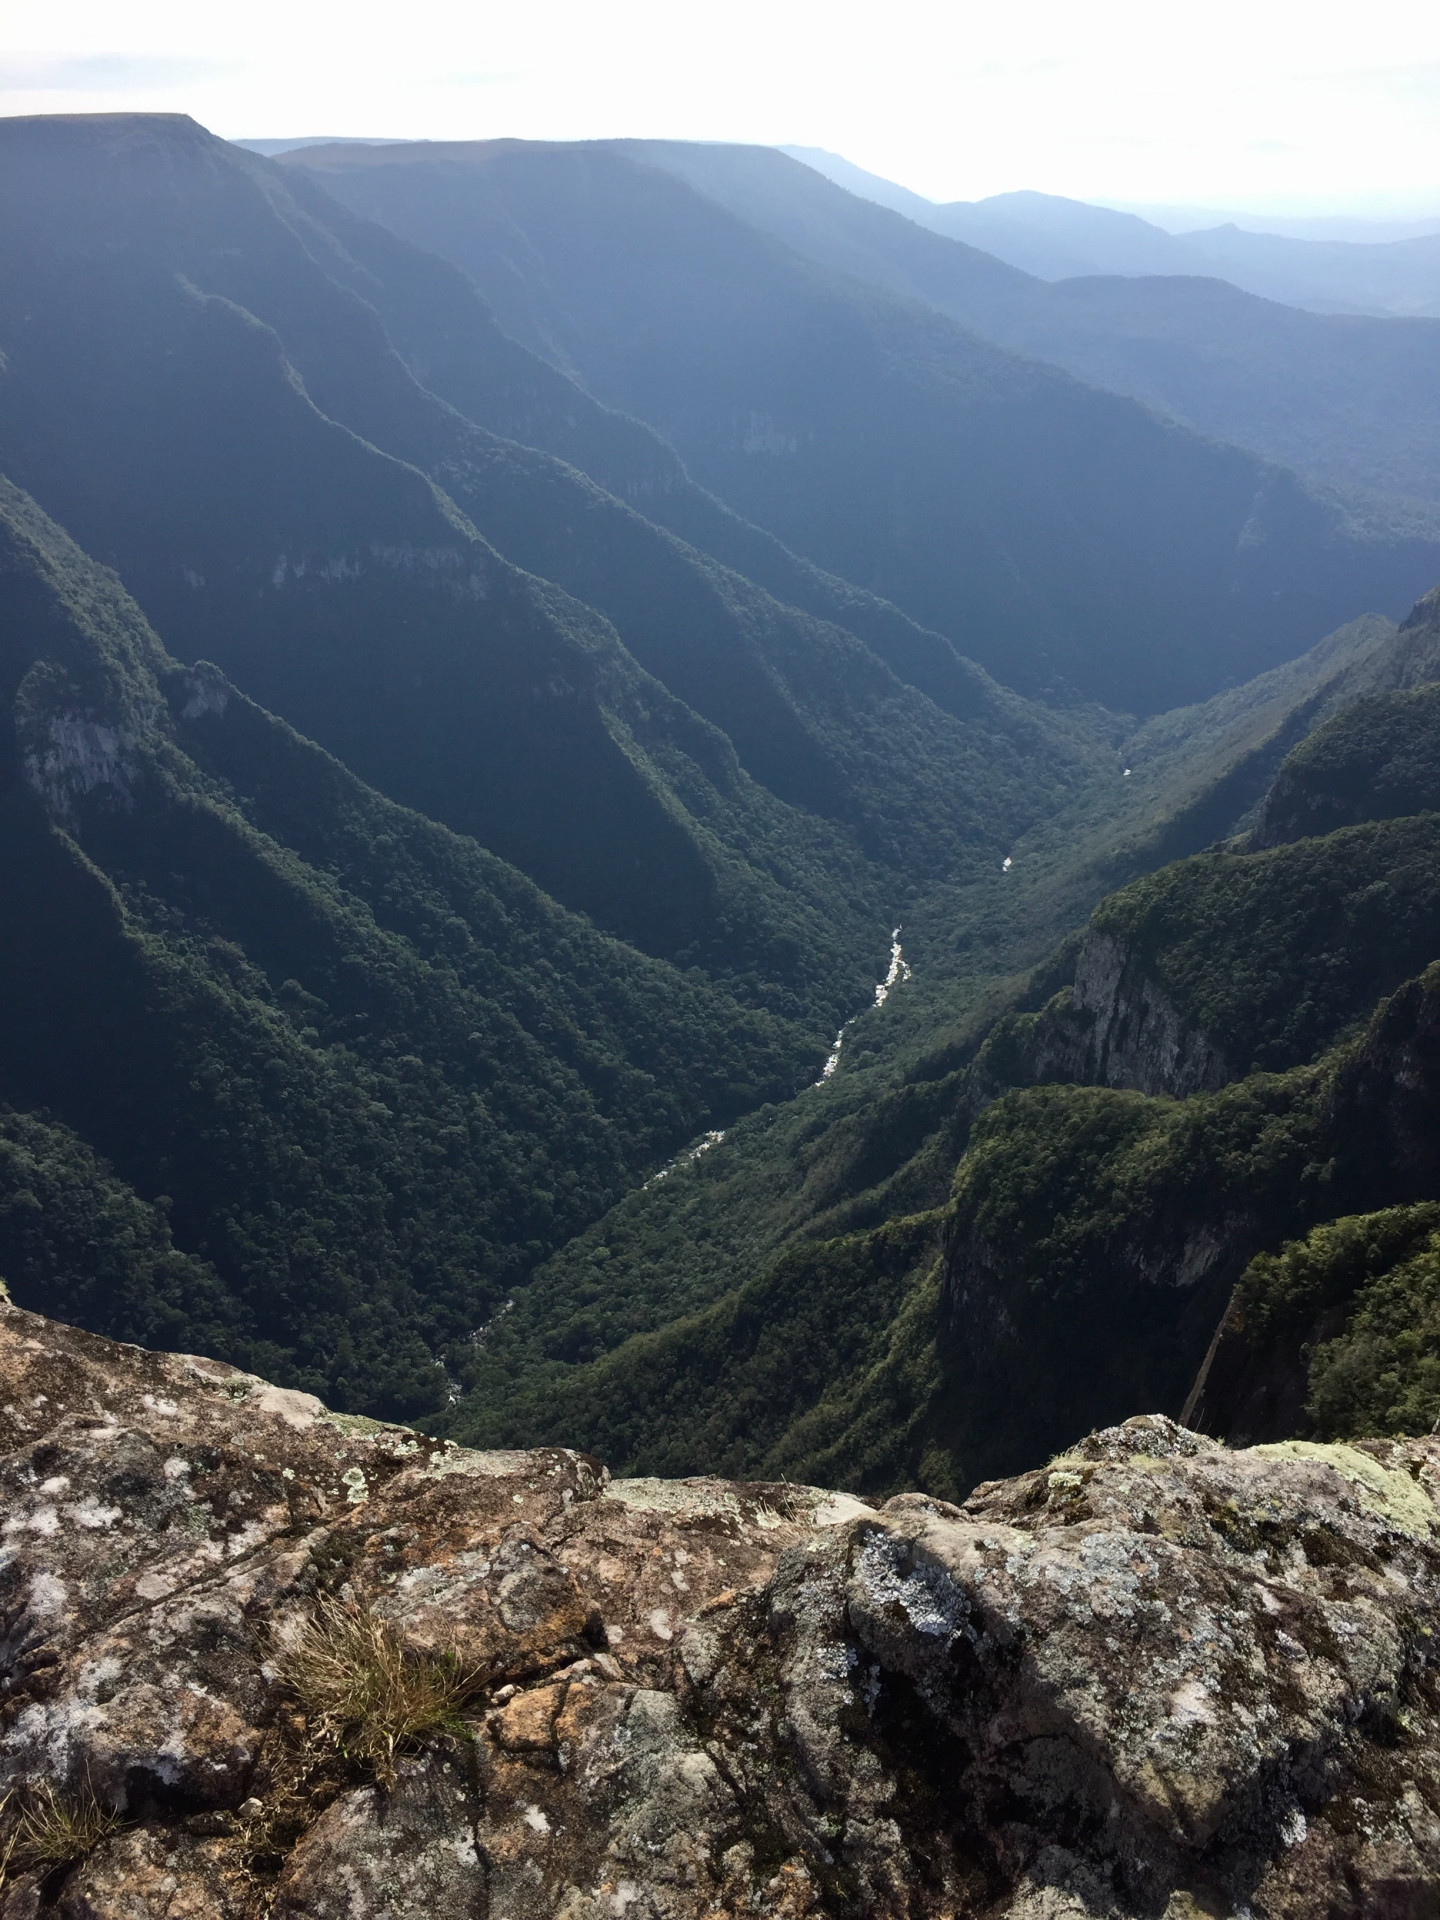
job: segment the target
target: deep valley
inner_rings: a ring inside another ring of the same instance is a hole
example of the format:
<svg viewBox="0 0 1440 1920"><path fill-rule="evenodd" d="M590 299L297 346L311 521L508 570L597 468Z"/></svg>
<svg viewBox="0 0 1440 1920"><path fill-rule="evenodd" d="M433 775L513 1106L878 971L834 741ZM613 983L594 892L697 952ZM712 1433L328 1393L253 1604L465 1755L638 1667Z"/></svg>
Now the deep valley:
<svg viewBox="0 0 1440 1920"><path fill-rule="evenodd" d="M1033 273L985 250L979 213L914 220L777 149L660 141L312 143L269 158L170 114L0 119L0 1267L6 1359L9 1495L0 1560L0 1752L30 1798L0 1828L0 1920L119 1920L98 1865L128 1847L114 1899L178 1873L193 1911L323 1917L464 1910L484 1858L483 1914L1165 1916L1431 1915L1440 1854L1433 1630L1440 1400L1440 318L1286 305L1214 276ZM150 1676L125 1610L206 1594L220 1651L192 1661L211 1722L170 1742L125 1692L130 1759L93 1736L77 1662ZM272 1605L294 1618L459 1689L417 1732L372 1745L252 1628ZM1142 1585L1191 1648L1124 1703L1124 1660L1094 1622ZM81 1764L117 1820L64 1860L37 1852L34 1793L78 1792ZM376 1859L392 1793L425 1864L393 1900ZM631 1758L592 1804L567 1770L602 1725ZM52 1616L29 1529L76 1560ZM73 1539L111 1510L125 1543L110 1574ZM328 1882L345 1847L372 1864L336 1906ZM1336 1860L1351 1904L1314 1903Z"/></svg>

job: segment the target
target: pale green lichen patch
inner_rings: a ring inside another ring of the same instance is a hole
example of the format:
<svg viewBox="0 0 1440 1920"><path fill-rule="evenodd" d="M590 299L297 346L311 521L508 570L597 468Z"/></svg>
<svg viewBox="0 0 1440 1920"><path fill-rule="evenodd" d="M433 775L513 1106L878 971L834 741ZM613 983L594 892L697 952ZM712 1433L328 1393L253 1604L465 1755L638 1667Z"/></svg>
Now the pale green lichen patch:
<svg viewBox="0 0 1440 1920"><path fill-rule="evenodd" d="M1428 1541L1440 1528L1440 1514L1422 1486L1403 1470L1384 1467L1372 1455L1346 1443L1323 1443L1295 1440L1261 1445L1253 1450L1261 1457L1312 1461L1329 1466L1356 1488L1363 1509L1397 1531L1419 1541Z"/></svg>
<svg viewBox="0 0 1440 1920"><path fill-rule="evenodd" d="M1084 1482L1093 1479L1097 1469L1095 1460L1084 1458L1072 1452L1068 1452L1053 1457L1044 1471L1053 1478L1057 1474L1067 1475Z"/></svg>
<svg viewBox="0 0 1440 1920"><path fill-rule="evenodd" d="M738 1521L744 1518L740 1501L733 1489L718 1482L693 1481L670 1481L647 1477L614 1479L608 1488L606 1498L633 1510L657 1513L673 1519L688 1520L716 1517Z"/></svg>
<svg viewBox="0 0 1440 1920"><path fill-rule="evenodd" d="M521 1473L531 1464L533 1456L516 1450L477 1450L459 1446L449 1440L430 1443L435 1449L424 1464L424 1472L431 1477L459 1476L480 1479L498 1479Z"/></svg>
<svg viewBox="0 0 1440 1920"><path fill-rule="evenodd" d="M317 1415L318 1419L348 1437L385 1440L393 1452L417 1452L422 1444L427 1444L421 1436L412 1429L364 1416L341 1413L325 1408Z"/></svg>

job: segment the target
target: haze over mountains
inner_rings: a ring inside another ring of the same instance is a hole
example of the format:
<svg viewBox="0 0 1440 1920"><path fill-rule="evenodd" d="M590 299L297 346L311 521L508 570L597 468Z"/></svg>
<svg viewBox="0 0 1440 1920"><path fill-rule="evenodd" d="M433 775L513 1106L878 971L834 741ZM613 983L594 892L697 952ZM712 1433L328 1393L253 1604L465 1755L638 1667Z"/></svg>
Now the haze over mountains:
<svg viewBox="0 0 1440 1920"><path fill-rule="evenodd" d="M1434 418L1405 421L1406 404L1427 406L1436 351L1434 328L1312 326L1281 306L1355 318L1440 316L1440 234L1416 235L1392 243L1322 242L1245 231L1231 223L1210 233L1176 235L1127 213L1027 191L942 207L816 149L778 149L848 191L842 199L775 160L777 150L650 142L645 154L811 257L932 304L1012 347L1032 353L1345 488L1437 496ZM928 249L892 224L867 218L856 197L1021 270L1028 279L987 273L961 250ZM1206 281L1204 287L1155 285L1167 280ZM282 153L297 150L289 143L255 143ZM1323 262L1334 260L1336 279L1330 287Z"/></svg>
<svg viewBox="0 0 1440 1920"><path fill-rule="evenodd" d="M1179 1413L1235 1286L1341 1217L1440 1201L1434 1151L1435 683L1440 677L1440 320L1309 313L1188 273L1050 280L844 188L777 150L655 142L301 145L273 159L218 140L181 115L0 120L0 706L0 1269L22 1302L125 1337L220 1352L355 1410L416 1417L491 1442L586 1444L631 1467L751 1471L958 1494L1144 1402ZM1364 1276L1338 1267L1209 1380L1216 1420L1255 1434L1399 1419L1307 1353L1381 1310L1365 1289L1420 1257L1419 1214ZM1267 1399L1266 1352L1290 1384Z"/></svg>
<svg viewBox="0 0 1440 1920"><path fill-rule="evenodd" d="M1394 510L1360 519L1283 471L1160 421L1153 414L994 345L892 285L855 284L851 223L881 224L880 247L919 247L923 268L978 281L992 304L1017 278L998 263L866 207L770 150L612 145L549 147L504 142L470 147L311 148L280 160L286 175L316 177L357 211L448 257L474 278L509 331L576 373L601 400L643 418L677 448L693 477L809 559L884 596L1017 688L1152 710L1204 695L1282 657L1364 606L1386 605L1383 577L1405 582L1402 599L1429 584L1434 534L1426 520ZM838 241L795 252L786 203L775 213L775 171L799 184L807 220L814 189L843 223ZM1164 660L1149 638L1163 626Z"/></svg>
<svg viewBox="0 0 1440 1920"><path fill-rule="evenodd" d="M765 150L697 147L655 149L655 158L811 258L928 304L1019 353L1039 356L1105 388L1133 394L1164 413L1307 473L1329 489L1435 497L1440 486L1435 393L1440 322L1309 315L1243 294L1223 279L1151 273L1139 279L1115 272L1045 285L1018 273L1006 274L966 246L928 241L890 213L874 212Z"/></svg>
<svg viewBox="0 0 1440 1920"><path fill-rule="evenodd" d="M1265 230L1265 222L1192 219L1180 225L1178 210L1164 227L1133 213L1023 189L974 202L936 203L820 149L791 146L780 148L856 195L896 210L918 224L971 244L1046 281L1101 274L1218 276L1251 293L1313 311L1436 316L1440 310L1440 220L1420 224L1420 231L1392 236L1385 223L1354 222L1350 238Z"/></svg>

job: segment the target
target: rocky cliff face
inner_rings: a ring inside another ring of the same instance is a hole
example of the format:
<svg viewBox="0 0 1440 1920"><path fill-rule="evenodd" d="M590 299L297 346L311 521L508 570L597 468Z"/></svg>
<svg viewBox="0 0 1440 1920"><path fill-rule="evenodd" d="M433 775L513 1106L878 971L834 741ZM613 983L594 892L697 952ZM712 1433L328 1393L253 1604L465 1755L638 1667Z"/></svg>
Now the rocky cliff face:
<svg viewBox="0 0 1440 1920"><path fill-rule="evenodd" d="M1181 1097L1222 1086L1231 1075L1222 1054L1204 1034L1188 1025L1127 943L1107 933L1092 932L1087 938L1077 965L1074 987L1074 1012L1090 1024L1087 1072L1074 1076L1092 1083L1136 1090L1149 1094Z"/></svg>
<svg viewBox="0 0 1440 1920"><path fill-rule="evenodd" d="M1224 1086L1232 1073L1222 1053L1207 1036L1182 1017L1130 943L1105 931L1089 930L1076 958L1074 981L1036 1013L1002 1019L977 1056L970 1077L966 1103L972 1118L1005 1092L1021 1086L1052 1084L1099 1085L1179 1098Z"/></svg>
<svg viewBox="0 0 1440 1920"><path fill-rule="evenodd" d="M352 1419L207 1360L141 1353L6 1308L0 1316L3 1507L3 1920L467 1915L600 1920L728 1915L1124 1916L1432 1914L1440 1867L1440 1696L1433 1648L1440 1583L1440 1441L1228 1451L1155 1416L1098 1435L1044 1470L982 1488L963 1507L902 1495L880 1510L804 1487L610 1480L598 1462L564 1451L482 1455Z"/></svg>

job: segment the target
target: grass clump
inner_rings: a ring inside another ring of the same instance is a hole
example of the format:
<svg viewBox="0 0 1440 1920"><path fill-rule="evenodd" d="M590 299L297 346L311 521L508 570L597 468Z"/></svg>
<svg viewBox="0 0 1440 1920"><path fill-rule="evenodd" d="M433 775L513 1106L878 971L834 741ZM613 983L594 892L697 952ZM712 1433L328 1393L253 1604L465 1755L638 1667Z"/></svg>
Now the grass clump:
<svg viewBox="0 0 1440 1920"><path fill-rule="evenodd" d="M33 1789L17 1803L0 1851L0 1887L13 1871L54 1872L83 1858L123 1825L119 1814L102 1805L88 1786L82 1793L64 1793L45 1783ZM0 1812L10 1812L10 1795L0 1802Z"/></svg>
<svg viewBox="0 0 1440 1920"><path fill-rule="evenodd" d="M482 1683L450 1651L438 1654L407 1649L396 1627L356 1600L323 1596L307 1620L277 1631L273 1644L272 1665L307 1717L307 1740L372 1769L383 1785L394 1784L396 1756L437 1733L460 1731L460 1712Z"/></svg>

